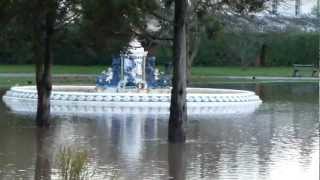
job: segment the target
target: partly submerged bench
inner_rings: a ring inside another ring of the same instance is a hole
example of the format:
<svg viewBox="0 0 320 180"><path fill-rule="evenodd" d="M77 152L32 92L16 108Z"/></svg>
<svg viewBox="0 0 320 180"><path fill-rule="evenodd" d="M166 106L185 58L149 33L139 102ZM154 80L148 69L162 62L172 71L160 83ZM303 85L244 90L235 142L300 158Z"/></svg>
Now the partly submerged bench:
<svg viewBox="0 0 320 180"><path fill-rule="evenodd" d="M311 72L311 76L313 77L317 74L318 70L319 69L314 66L315 65L309 64L293 64L294 71L293 72L293 77L301 77L301 72Z"/></svg>

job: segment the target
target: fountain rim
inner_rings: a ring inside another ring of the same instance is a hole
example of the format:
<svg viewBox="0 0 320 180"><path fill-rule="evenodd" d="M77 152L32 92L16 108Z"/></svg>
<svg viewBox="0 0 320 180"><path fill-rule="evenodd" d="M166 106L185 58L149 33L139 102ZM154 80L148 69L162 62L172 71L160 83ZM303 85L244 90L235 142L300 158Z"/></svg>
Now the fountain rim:
<svg viewBox="0 0 320 180"><path fill-rule="evenodd" d="M96 90L95 86L67 85L56 85L58 86L53 86L53 90L51 94L50 101L57 101L84 102L148 102L155 103L166 102L170 102L171 96L171 92L170 88L162 89L149 89L149 92L145 91L139 92L117 92L113 91L107 92L87 92L89 91ZM257 102L262 103L261 99L253 92L244 90L224 89L206 88L187 88L187 96L186 98L188 103L197 103L201 106L201 103L206 104L222 102L227 103L234 102L232 103L249 102ZM15 86L8 90L3 97L3 99L7 98L25 100L33 100L37 99L37 95L36 86ZM136 88L135 91L139 91ZM79 91L82 90L83 92Z"/></svg>
<svg viewBox="0 0 320 180"><path fill-rule="evenodd" d="M80 87L87 90L89 89L93 90L96 86L89 86L59 85L53 87L53 92L50 98L53 114L101 114L108 113L119 114L123 113L152 114L168 114L170 105L171 93L169 88L165 89L165 93L148 93L144 92L134 93L121 93L99 92L95 93L89 92L70 92L54 91L56 88L78 88ZM198 115L213 114L245 114L254 112L257 107L259 107L262 102L258 96L254 92L243 90L204 88L188 88L188 90L204 90L213 92L216 91L224 92L222 91L230 92L227 94L189 94L186 98L187 102L188 114ZM36 111L37 101L37 92L35 86L16 86L10 88L2 98L6 105L14 112L28 113Z"/></svg>
<svg viewBox="0 0 320 180"><path fill-rule="evenodd" d="M96 90L97 88L96 86L86 85L53 85L52 88L52 94L65 94L69 95L72 94L77 94L100 95L115 95L113 94L122 95L126 95L130 94L135 95L146 95L169 96L171 93L171 88L156 88L138 91L138 89L134 89L130 92L128 92L132 89L128 89L124 91L115 92L116 88L110 88L108 93L108 89L100 91L94 92L88 92L88 90ZM187 87L187 95L198 96L204 96L202 95L210 96L220 96L241 95L255 95L255 93L251 91L243 90L232 89L212 88ZM9 89L9 91L23 92L32 93L36 93L36 86L14 86ZM62 91L66 89L68 91ZM82 91L78 91L81 89ZM76 89L75 88L80 88Z"/></svg>

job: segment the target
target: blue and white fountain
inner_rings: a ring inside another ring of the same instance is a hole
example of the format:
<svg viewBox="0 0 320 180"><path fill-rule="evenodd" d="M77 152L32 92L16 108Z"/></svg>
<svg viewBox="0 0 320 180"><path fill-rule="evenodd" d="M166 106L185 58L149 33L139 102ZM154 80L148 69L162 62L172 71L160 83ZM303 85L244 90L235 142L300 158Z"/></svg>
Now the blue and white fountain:
<svg viewBox="0 0 320 180"><path fill-rule="evenodd" d="M50 98L51 104L51 114L64 115L68 114L75 115L96 115L108 113L129 113L138 114L145 113L168 114L169 110L171 94L170 80L171 78L170 74L164 74L159 72L155 65L156 58L149 55L135 38L130 42L128 47L118 56L113 58L112 66L97 77L96 86L63 85L53 86L53 90ZM204 88L187 88L187 101L188 113L192 115L199 115L216 114L214 115L243 114L252 113L261 104L261 100L254 92L241 90ZM8 107L13 111L19 113L35 113L37 104L37 92L35 86L14 86L3 95L3 100Z"/></svg>
<svg viewBox="0 0 320 180"><path fill-rule="evenodd" d="M114 56L112 59L112 68L108 67L107 71L103 71L101 75L97 77L96 86L100 89L117 89L118 91L126 89L147 89L162 88L169 87L170 83L170 74L163 75L165 74L160 75L159 71L156 67L156 58L153 56L147 56L148 52L144 50L141 44L138 40L135 39L129 43L129 47L125 50L121 52L119 56Z"/></svg>

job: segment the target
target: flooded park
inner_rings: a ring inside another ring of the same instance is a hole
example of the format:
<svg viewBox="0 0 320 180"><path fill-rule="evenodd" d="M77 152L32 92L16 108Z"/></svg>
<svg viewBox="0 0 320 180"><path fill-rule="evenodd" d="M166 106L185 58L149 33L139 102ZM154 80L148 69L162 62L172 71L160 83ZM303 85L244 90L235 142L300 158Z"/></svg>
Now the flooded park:
<svg viewBox="0 0 320 180"><path fill-rule="evenodd" d="M320 73L319 38L320 0L106 0L0 0L0 180L198 180L319 180L320 151L319 90Z"/></svg>
<svg viewBox="0 0 320 180"><path fill-rule="evenodd" d="M89 158L89 170L94 172L92 179L217 179L225 180L234 179L289 179L293 180L308 179L318 179L319 173L319 88L317 83L276 83L246 84L222 84L208 86L212 88L228 88L254 91L259 95L263 102L254 112L241 114L242 112L205 115L198 114L190 115L187 124L187 142L182 145L167 144L168 114L146 113L109 113L85 116L77 115L63 115L55 116L49 131L43 132L34 125L34 114L15 114L1 101L0 106L1 119L0 124L0 179L33 179L37 171L45 169L44 174L53 179L58 179L56 157L61 147L70 147L87 150ZM4 94L7 89L2 89L0 95Z"/></svg>

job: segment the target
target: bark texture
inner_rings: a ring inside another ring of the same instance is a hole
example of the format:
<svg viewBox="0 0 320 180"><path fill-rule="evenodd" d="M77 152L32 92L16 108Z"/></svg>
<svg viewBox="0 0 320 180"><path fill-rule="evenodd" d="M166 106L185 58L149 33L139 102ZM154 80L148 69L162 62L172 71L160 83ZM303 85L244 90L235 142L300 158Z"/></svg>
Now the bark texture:
<svg viewBox="0 0 320 180"><path fill-rule="evenodd" d="M168 134L168 138L169 142L185 142L185 136L184 123L187 119L186 94L187 74L187 62L186 58L187 54L186 47L186 20L187 4L187 0L176 0L175 3L174 33L174 44L173 73L172 86L171 101L169 123Z"/></svg>
<svg viewBox="0 0 320 180"><path fill-rule="evenodd" d="M36 66L36 82L38 99L37 103L37 109L36 122L39 127L49 126L50 112L50 98L52 87L52 78L51 74L52 58L52 39L54 30L55 14L55 1L46 1L46 3L40 0L35 0L35 7L33 17L33 44L34 58Z"/></svg>

